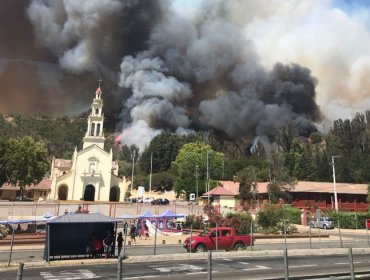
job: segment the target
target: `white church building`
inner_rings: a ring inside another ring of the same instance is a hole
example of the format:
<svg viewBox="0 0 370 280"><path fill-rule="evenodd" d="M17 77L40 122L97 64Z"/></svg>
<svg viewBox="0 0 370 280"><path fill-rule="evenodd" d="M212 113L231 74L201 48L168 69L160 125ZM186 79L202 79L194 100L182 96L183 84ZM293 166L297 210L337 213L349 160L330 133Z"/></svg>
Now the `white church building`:
<svg viewBox="0 0 370 280"><path fill-rule="evenodd" d="M104 136L104 115L102 111L103 107L102 93L99 80L99 85L95 93L95 97L91 106L91 111L87 121L87 130L83 142L83 148L79 151L75 149L72 160L53 158L51 169L51 187L48 199L57 200L73 200L96 201L123 201L129 184L124 178L118 177L118 162L113 160L112 148L108 153L104 148L105 137Z"/></svg>

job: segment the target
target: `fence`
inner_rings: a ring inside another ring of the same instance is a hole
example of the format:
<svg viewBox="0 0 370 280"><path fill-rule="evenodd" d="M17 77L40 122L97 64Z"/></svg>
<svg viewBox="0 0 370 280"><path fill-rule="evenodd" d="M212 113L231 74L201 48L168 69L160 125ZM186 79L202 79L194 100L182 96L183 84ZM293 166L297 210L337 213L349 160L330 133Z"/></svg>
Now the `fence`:
<svg viewBox="0 0 370 280"><path fill-rule="evenodd" d="M117 203L95 203L93 202L89 203L84 201L82 202L67 203L29 202L0 202L0 219L6 219L19 218L33 216L42 216L46 211L56 216L64 214L66 212L75 212L81 204L83 208L91 213L99 213L114 218L126 214L136 216L148 211L155 215L160 214L169 209L174 213L189 215L200 215L204 212L202 206L179 201L174 201L167 205L153 205L145 203L129 203L125 202Z"/></svg>

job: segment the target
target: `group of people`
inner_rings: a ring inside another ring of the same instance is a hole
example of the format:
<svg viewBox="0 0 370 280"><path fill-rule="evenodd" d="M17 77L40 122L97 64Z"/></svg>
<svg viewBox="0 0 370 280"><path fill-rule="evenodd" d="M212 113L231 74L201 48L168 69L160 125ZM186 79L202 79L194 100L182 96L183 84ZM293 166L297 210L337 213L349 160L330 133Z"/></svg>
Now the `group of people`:
<svg viewBox="0 0 370 280"><path fill-rule="evenodd" d="M109 230L106 236L102 239L97 238L94 233L91 237L89 243L86 247L86 252L95 258L99 255L103 255L107 258L112 257L114 253L114 237ZM118 256L120 255L122 250L124 239L123 234L127 237L129 227L126 221L123 228L123 233L119 232L117 236L117 242ZM133 222L130 226L129 234L132 242L136 243L136 238L137 232L136 227ZM147 232L145 236L149 236Z"/></svg>

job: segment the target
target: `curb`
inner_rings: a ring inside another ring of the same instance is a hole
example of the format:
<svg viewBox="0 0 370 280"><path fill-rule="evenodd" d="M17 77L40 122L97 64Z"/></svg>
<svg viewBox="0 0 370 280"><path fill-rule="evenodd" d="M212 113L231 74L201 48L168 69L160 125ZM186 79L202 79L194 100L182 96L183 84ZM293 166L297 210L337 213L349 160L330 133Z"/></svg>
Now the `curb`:
<svg viewBox="0 0 370 280"><path fill-rule="evenodd" d="M184 260L207 259L209 253L183 253L181 254L149 255L135 256L130 256L123 260L124 263L131 263L157 261L159 262L163 261ZM90 259L68 260L54 260L49 263L45 261L37 262L24 262L25 267L29 268L48 267L70 266L81 265L92 265L115 264L118 262L117 258L106 259ZM212 258L226 258L243 257L247 258L270 257L283 257L283 250L266 250L262 251L244 251L222 252L217 252L213 251ZM326 248L322 249L292 249L288 251L288 256L321 256L344 255L348 253L348 248ZM18 262L13 262L9 267L4 264L0 264L0 271L10 270L14 270L18 268ZM353 254L370 254L370 248L353 248L352 250Z"/></svg>

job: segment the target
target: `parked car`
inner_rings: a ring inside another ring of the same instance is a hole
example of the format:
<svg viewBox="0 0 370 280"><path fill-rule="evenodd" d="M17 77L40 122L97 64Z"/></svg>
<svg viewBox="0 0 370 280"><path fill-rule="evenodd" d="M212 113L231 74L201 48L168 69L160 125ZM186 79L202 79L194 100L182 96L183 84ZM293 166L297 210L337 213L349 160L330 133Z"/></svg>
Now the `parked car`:
<svg viewBox="0 0 370 280"><path fill-rule="evenodd" d="M236 235L234 228L228 227L220 227L218 228L211 228L203 232L198 236L189 237L184 241L183 246L189 253L190 249L193 252L204 252L208 250L212 250L216 249L216 239L217 241L217 249L222 250L243 250L248 246L252 246L253 242L251 235Z"/></svg>
<svg viewBox="0 0 370 280"><path fill-rule="evenodd" d="M334 220L332 218L326 217L321 217L310 221L310 227L312 228L316 228L331 229L335 227Z"/></svg>
<svg viewBox="0 0 370 280"><path fill-rule="evenodd" d="M137 201L137 199L135 198L128 198L124 200L127 202L134 203L138 202Z"/></svg>
<svg viewBox="0 0 370 280"><path fill-rule="evenodd" d="M156 199L151 202L152 205L167 205L169 204L169 200L165 198L158 198L160 199Z"/></svg>
<svg viewBox="0 0 370 280"><path fill-rule="evenodd" d="M144 197L142 201L144 203L150 203L155 199L152 197Z"/></svg>

